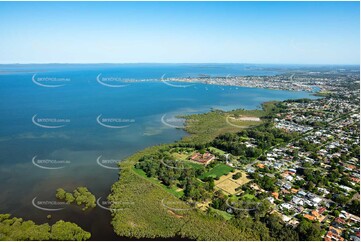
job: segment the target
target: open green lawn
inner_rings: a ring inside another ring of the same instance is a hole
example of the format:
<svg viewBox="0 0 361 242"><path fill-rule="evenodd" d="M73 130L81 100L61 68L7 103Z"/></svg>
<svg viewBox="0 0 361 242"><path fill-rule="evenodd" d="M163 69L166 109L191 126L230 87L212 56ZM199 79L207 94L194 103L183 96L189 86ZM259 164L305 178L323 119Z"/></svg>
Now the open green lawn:
<svg viewBox="0 0 361 242"><path fill-rule="evenodd" d="M218 178L222 176L227 174L233 170L235 169L231 167L224 164L220 164L218 165L217 165L209 171L205 173L201 176L199 177L202 179L208 177Z"/></svg>
<svg viewBox="0 0 361 242"><path fill-rule="evenodd" d="M192 167L196 169L204 167L204 165L195 163L196 162L187 162L187 164L188 164Z"/></svg>
<svg viewBox="0 0 361 242"><path fill-rule="evenodd" d="M223 155L227 152L224 152L224 151L214 147L210 147L207 149L209 149L211 153L218 153L222 155Z"/></svg>

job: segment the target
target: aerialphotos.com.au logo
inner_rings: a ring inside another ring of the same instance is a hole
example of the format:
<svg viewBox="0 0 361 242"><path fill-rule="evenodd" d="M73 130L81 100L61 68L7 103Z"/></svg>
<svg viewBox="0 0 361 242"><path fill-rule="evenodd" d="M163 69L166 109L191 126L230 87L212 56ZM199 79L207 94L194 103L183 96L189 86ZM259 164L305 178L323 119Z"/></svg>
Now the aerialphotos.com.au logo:
<svg viewBox="0 0 361 242"><path fill-rule="evenodd" d="M102 118L102 114L100 114L96 119L97 123L102 126L108 128L117 129L122 128L126 128L132 125L135 121L134 119L130 119L114 118Z"/></svg>
<svg viewBox="0 0 361 242"><path fill-rule="evenodd" d="M185 162L181 160L167 160L161 159L160 162L165 166L168 168L173 169L183 170L186 169L190 169L190 167L186 167L185 164Z"/></svg>
<svg viewBox="0 0 361 242"><path fill-rule="evenodd" d="M97 82L102 85L108 87L115 88L119 88L128 86L131 84L117 84L120 83L124 83L124 79L117 77L100 77L102 76L101 72L96 78Z"/></svg>
<svg viewBox="0 0 361 242"><path fill-rule="evenodd" d="M69 82L72 80L70 78L56 77L36 77L37 73L32 76L32 79L33 83L39 86L44 87L51 88L55 88L64 86Z"/></svg>
<svg viewBox="0 0 361 242"><path fill-rule="evenodd" d="M65 165L67 165L71 163L69 160L63 160L45 159L37 159L37 155L32 158L32 163L37 167L44 169L51 169L49 170L57 169L61 169L65 167Z"/></svg>
<svg viewBox="0 0 361 242"><path fill-rule="evenodd" d="M188 202L179 200L177 201L173 199L169 200L170 199L163 198L161 201L161 205L166 208L173 211L187 211L192 210L197 208L198 203L196 202Z"/></svg>
<svg viewBox="0 0 361 242"><path fill-rule="evenodd" d="M169 127L179 129L183 129L184 127L184 119L175 117L166 118L167 114L164 114L161 118L161 122L165 125Z"/></svg>
<svg viewBox="0 0 361 242"><path fill-rule="evenodd" d="M65 127L69 122L70 124L70 119L58 118L38 118L37 115L39 114L35 114L32 118L32 122L37 126L43 128L53 129Z"/></svg>
<svg viewBox="0 0 361 242"><path fill-rule="evenodd" d="M120 161L119 160L111 159L101 159L102 157L102 155L97 158L97 164L102 167L108 169L113 169L118 170L119 168L118 164L119 164Z"/></svg>
<svg viewBox="0 0 361 242"><path fill-rule="evenodd" d="M195 84L184 85L178 84L174 84L170 82L163 78L167 75L165 74L163 74L161 78L161 82L162 82L167 85L172 87L181 88L186 88L194 85Z"/></svg>
<svg viewBox="0 0 361 242"><path fill-rule="evenodd" d="M251 211L257 209L260 205L261 204L260 202L256 202L251 200L245 200L229 201L230 199L229 197L226 201L226 205L233 210L246 211ZM227 210L230 212L231 212L231 210Z"/></svg>
<svg viewBox="0 0 361 242"><path fill-rule="evenodd" d="M37 200L37 197L34 197L32 200L32 205L36 208L44 211L48 211L50 212L55 211L59 211L64 209L67 204L63 201L52 201L46 200L48 201L43 201Z"/></svg>
<svg viewBox="0 0 361 242"><path fill-rule="evenodd" d="M120 201L119 202L115 201L102 200L102 197L99 197L96 202L99 207L101 208L112 212L119 211L131 208L132 206L133 208L135 204L134 202ZM112 205L114 205L119 208L111 208Z"/></svg>

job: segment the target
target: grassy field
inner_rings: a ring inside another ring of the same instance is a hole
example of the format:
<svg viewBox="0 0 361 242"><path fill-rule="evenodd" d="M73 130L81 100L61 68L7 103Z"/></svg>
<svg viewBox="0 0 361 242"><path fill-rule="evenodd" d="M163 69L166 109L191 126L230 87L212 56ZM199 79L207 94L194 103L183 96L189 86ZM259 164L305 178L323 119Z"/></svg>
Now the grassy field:
<svg viewBox="0 0 361 242"><path fill-rule="evenodd" d="M196 169L203 167L204 167L204 165L193 162L188 162L189 165Z"/></svg>
<svg viewBox="0 0 361 242"><path fill-rule="evenodd" d="M178 153L175 152L171 154L176 160L187 160L190 155L191 154L187 154L181 153L182 154Z"/></svg>
<svg viewBox="0 0 361 242"><path fill-rule="evenodd" d="M204 143L212 141L216 137L221 134L229 132L233 133L238 131L243 128L231 126L227 122L227 114L222 111L214 111L209 113L186 116L186 126L185 130L191 135L187 136L182 139L183 142L191 142L193 141L199 143ZM260 124L260 122L255 122L245 121L241 124L243 127L247 127Z"/></svg>
<svg viewBox="0 0 361 242"><path fill-rule="evenodd" d="M210 147L207 149L209 149L211 153L216 154L224 155L226 152L224 152L224 151L214 147Z"/></svg>
<svg viewBox="0 0 361 242"><path fill-rule="evenodd" d="M235 169L231 167L224 164L219 164L217 165L209 171L205 173L201 176L198 178L203 179L207 177L220 178L222 176L227 174L233 170Z"/></svg>
<svg viewBox="0 0 361 242"><path fill-rule="evenodd" d="M243 129L261 124L263 122L255 121L237 121L235 126L229 124L229 119L227 122L227 117L232 116L239 116L241 115L249 117L256 117L260 118L265 116L269 114L274 108L276 102L267 102L262 105L262 109L252 110L248 110L238 109L230 112L226 112L219 110L214 110L210 112L202 114L198 114L190 115L182 117L186 120L185 123L185 129L190 135L183 138L181 142L193 142L204 143L212 141L217 136L228 132L232 133L237 132Z"/></svg>

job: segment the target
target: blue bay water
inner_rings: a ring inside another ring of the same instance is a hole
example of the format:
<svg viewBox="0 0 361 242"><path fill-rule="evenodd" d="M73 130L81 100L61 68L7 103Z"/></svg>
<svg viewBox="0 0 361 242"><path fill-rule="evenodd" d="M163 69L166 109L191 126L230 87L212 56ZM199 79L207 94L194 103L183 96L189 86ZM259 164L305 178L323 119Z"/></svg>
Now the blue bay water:
<svg viewBox="0 0 361 242"><path fill-rule="evenodd" d="M312 97L310 93L198 84L183 88L167 85L159 80L164 73L168 77L247 75L274 75L278 72L242 65L189 65L141 64L117 65L108 64L98 65L0 65L0 188L1 192L0 203L0 213L8 213L38 222L53 222L59 219L74 221L93 234L93 239L116 239L111 229L109 211L99 208L85 213L75 206L67 206L62 210L54 212L40 210L32 205L32 201L35 197L39 200L55 200L55 190L60 187L71 190L78 186L87 186L96 196L104 198L109 194L111 185L118 179L118 170L105 168L97 163L98 159L110 161L106 166L115 167L114 161L119 161L137 151L149 146L176 141L187 134L184 131L164 124L162 117L170 120L178 115L206 112L214 108L229 110L238 108L251 109L260 108L260 104L265 101ZM132 82L121 88L112 88L100 84L97 80L99 73L103 77L123 79L156 79L148 82ZM58 128L45 128L37 126L32 120L35 115L39 118L67 119L65 126ZM55 78L68 80L58 83L66 85L56 88L38 86L32 80L35 74L35 78ZM49 167L63 167L59 169L43 169L33 164L33 160L40 159L68 161L62 165L44 164ZM125 128L108 128L101 125L98 120L114 120L106 124L115 126L125 124ZM49 213L53 218L49 221L45 218ZM189 85L177 83L174 85Z"/></svg>

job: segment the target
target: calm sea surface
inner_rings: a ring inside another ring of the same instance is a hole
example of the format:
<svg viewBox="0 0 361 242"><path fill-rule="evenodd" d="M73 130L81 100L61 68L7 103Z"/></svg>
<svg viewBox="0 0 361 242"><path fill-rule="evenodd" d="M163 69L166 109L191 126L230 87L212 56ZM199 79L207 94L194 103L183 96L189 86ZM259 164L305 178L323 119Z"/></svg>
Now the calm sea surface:
<svg viewBox="0 0 361 242"><path fill-rule="evenodd" d="M182 122L175 117L179 115L206 112L213 108L228 110L239 108L252 109L259 108L261 103L266 101L308 97L313 98L309 93L211 85L182 83L171 83L159 81L162 76L169 77L247 75L274 75L278 72L265 70L262 66L238 65L191 65L135 64L119 65L106 64L102 65L0 65L0 205L0 213L8 213L41 223L46 222L52 223L60 219L75 222L92 233L92 239L105 240L121 239L115 236L110 225L110 212L98 206L93 210L84 212L78 207L56 203L55 190L60 187L71 190L78 186L86 186L99 198L99 202L106 207L105 198L109 194L111 185L119 178L115 163L135 152L149 146L178 140L187 133L178 128ZM153 79L155 81L126 83L128 79L136 80ZM53 217L49 220L45 217L49 214Z"/></svg>

